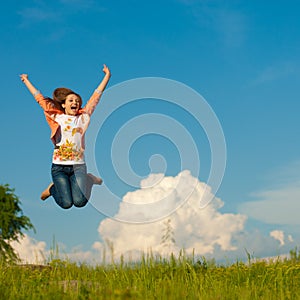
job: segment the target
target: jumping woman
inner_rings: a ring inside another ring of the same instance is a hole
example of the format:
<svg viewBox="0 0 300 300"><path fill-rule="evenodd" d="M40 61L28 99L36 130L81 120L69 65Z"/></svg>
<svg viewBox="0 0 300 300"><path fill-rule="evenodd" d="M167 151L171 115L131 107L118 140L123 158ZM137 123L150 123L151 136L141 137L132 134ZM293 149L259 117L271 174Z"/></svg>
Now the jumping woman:
<svg viewBox="0 0 300 300"><path fill-rule="evenodd" d="M52 196L60 207L67 209L73 206L80 207L84 207L89 200L93 184L101 184L103 180L87 172L84 155L85 144L84 137L90 121L90 118L100 100L101 96L109 81L111 74L108 67L104 64L103 68L104 76L100 84L95 90L85 106L82 109L82 101L81 96L70 89L64 87L55 89L53 93L53 99L44 97L40 91L35 88L28 78L27 73L19 76L44 111L45 116L51 130L51 139L54 145L52 160L51 174L53 182L42 192L41 199L44 200Z"/></svg>

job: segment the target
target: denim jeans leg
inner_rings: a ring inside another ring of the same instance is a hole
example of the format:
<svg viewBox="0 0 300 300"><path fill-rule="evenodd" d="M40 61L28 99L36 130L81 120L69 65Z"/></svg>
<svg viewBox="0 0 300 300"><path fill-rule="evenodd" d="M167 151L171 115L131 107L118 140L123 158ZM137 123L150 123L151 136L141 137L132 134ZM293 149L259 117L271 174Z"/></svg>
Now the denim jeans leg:
<svg viewBox="0 0 300 300"><path fill-rule="evenodd" d="M73 202L76 207L82 207L86 205L88 201L89 197L87 197L89 193L91 192L87 193L87 180L88 182L87 175L86 166L87 165L84 164L80 165L75 165L73 166L74 170L74 172L70 178L71 187L73 199Z"/></svg>
<svg viewBox="0 0 300 300"><path fill-rule="evenodd" d="M90 199L92 189L93 185L94 184L92 179L88 176L87 175L86 184L86 193L85 195L88 200Z"/></svg>
<svg viewBox="0 0 300 300"><path fill-rule="evenodd" d="M58 205L63 208L66 209L72 207L73 203L72 196L72 192L70 186L70 182L69 175L65 171L65 167L61 165L52 164L51 172L54 185L51 187L50 192L53 197Z"/></svg>

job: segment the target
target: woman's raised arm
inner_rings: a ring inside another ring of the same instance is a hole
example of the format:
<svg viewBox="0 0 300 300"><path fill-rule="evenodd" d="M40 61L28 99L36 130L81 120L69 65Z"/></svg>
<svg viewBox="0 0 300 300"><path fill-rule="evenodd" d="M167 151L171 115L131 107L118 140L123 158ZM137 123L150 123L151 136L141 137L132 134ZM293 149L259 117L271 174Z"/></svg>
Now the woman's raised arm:
<svg viewBox="0 0 300 300"><path fill-rule="evenodd" d="M104 64L103 67L103 71L105 74L104 78L102 80L98 86L95 90L91 97L87 103L83 110L90 115L92 114L100 100L102 94L108 83L111 76L111 73L108 67Z"/></svg>
<svg viewBox="0 0 300 300"><path fill-rule="evenodd" d="M23 82L26 86L32 95L35 96L39 93L39 89L38 91L33 85L28 78L28 75L26 74L21 74L20 77Z"/></svg>

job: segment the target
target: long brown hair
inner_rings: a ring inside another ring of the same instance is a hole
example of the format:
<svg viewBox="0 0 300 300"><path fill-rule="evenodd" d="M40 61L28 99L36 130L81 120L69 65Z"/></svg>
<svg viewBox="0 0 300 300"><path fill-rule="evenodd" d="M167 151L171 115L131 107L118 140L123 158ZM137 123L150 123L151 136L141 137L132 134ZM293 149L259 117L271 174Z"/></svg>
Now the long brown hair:
<svg viewBox="0 0 300 300"><path fill-rule="evenodd" d="M70 89L69 88L59 87L61 88L56 88L53 92L53 101L56 107L63 111L64 111L64 107L63 109L62 104L64 104L67 96L71 94L72 94L76 95L79 99L80 103L80 108L82 105L82 100L81 96Z"/></svg>

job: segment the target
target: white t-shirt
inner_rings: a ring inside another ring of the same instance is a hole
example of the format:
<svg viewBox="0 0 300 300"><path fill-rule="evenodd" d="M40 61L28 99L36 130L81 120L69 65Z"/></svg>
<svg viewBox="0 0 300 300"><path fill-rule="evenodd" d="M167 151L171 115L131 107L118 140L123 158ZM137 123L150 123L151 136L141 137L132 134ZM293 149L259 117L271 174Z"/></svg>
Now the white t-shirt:
<svg viewBox="0 0 300 300"><path fill-rule="evenodd" d="M89 124L90 118L89 114L83 113L75 116L63 114L59 114L53 115L53 119L60 125L60 132L57 133L55 137L56 143L55 141L56 146L53 153L53 157L52 162L56 164L72 165L75 164L82 164L85 162L84 157L84 138L85 132Z"/></svg>

